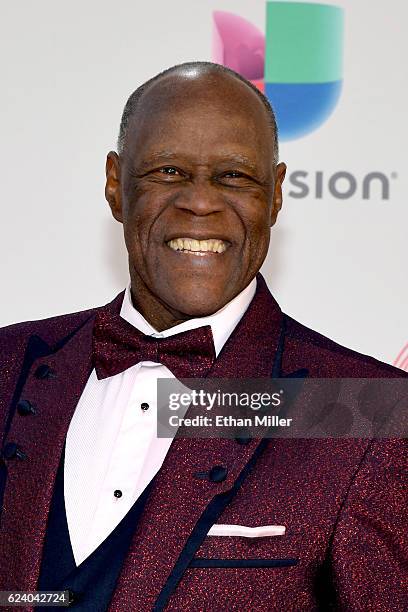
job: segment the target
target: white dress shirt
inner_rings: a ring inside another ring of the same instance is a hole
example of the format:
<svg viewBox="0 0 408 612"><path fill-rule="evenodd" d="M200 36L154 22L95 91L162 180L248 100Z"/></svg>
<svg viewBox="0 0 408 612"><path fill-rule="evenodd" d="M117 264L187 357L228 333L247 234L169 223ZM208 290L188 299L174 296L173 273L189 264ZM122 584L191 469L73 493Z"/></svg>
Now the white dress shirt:
<svg viewBox="0 0 408 612"><path fill-rule="evenodd" d="M157 438L157 378L176 378L166 366L150 361L143 361L114 376L99 380L93 370L80 398L67 433L64 470L64 492L67 521L74 558L78 565L90 555L106 538L127 513L160 468L171 445L172 439ZM165 337L205 325L211 325L215 349L217 356L251 302L256 290L256 278L247 287L223 308L210 316L191 319L161 332L157 332L135 308L131 300L130 285L126 289L120 315L144 334L159 337ZM149 409L141 410L141 403L148 403Z"/></svg>

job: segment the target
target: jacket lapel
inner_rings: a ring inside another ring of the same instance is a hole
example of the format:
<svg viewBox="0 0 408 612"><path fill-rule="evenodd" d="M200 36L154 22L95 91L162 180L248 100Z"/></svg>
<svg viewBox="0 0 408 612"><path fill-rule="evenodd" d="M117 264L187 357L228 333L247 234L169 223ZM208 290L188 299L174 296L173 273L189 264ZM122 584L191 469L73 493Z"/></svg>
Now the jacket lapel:
<svg viewBox="0 0 408 612"><path fill-rule="evenodd" d="M55 347L47 353L42 342L42 350L23 374L17 389L13 409L20 400L28 400L35 409L35 414L21 414L17 409L11 421L5 444L16 444L23 458L12 457L7 460L7 474L0 535L1 566L0 573L0 584L3 589L35 590L40 567L42 547L55 478L66 434L72 416L92 368L91 359L93 316L91 316L74 335L68 338L62 347Z"/></svg>
<svg viewBox="0 0 408 612"><path fill-rule="evenodd" d="M116 588L109 610L119 612L128 608L130 601L133 609L163 609L209 529L235 494L260 453L267 442L255 439L246 444L240 444L230 439L184 439L174 440L161 469L157 475L143 514L135 533ZM208 376L216 378L267 378L271 376L276 353L282 353L277 349L282 342L282 313L268 290L264 280L259 273L256 294L248 309L224 347Z"/></svg>

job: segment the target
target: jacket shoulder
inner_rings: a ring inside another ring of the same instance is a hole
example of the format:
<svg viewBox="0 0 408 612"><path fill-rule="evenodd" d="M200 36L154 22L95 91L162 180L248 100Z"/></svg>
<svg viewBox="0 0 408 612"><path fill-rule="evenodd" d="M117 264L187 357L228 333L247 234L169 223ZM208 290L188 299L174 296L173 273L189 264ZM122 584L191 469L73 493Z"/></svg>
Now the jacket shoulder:
<svg viewBox="0 0 408 612"><path fill-rule="evenodd" d="M26 355L30 345L30 341L39 338L41 342L45 342L50 347L56 347L62 341L67 338L83 325L89 318L95 315L98 309L89 309L83 311L51 317L41 320L18 323L0 328L0 370L3 374L0 378L0 433L3 429L9 405L16 387L19 375L23 371Z"/></svg>
<svg viewBox="0 0 408 612"><path fill-rule="evenodd" d="M21 322L9 325L0 329L0 343L4 348L8 345L12 348L28 339L31 335L38 335L49 344L52 345L64 336L69 334L84 323L89 318L95 315L99 308L92 308L86 310L60 315L38 320Z"/></svg>
<svg viewBox="0 0 408 612"><path fill-rule="evenodd" d="M382 362L370 356L362 354L339 344L324 335L309 328L285 314L287 322L286 351L291 361L290 367L297 368L308 367L310 374L316 377L328 378L335 377L353 378L357 377L362 378L403 377L408 376L406 372L388 364ZM296 362L296 365L292 366L292 361ZM303 363L303 365L297 365L297 363Z"/></svg>
<svg viewBox="0 0 408 612"><path fill-rule="evenodd" d="M31 339L38 337L50 347L53 347L72 334L84 324L86 320L95 315L98 309L89 309L83 311L51 317L42 320L21 322L0 328L0 370L3 374L0 383L0 402L9 395L9 390L15 385L17 377L23 366L25 355Z"/></svg>
<svg viewBox="0 0 408 612"><path fill-rule="evenodd" d="M108 306L117 309L123 300L124 292L123 290L109 303L98 307L67 314L59 315L43 319L33 321L29 321L13 324L6 327L0 328L0 368L4 369L5 365L10 372L13 368L13 366L18 367L21 360L30 337L37 336L51 347L54 347L62 341L67 338L77 330L89 319L95 316L98 311Z"/></svg>

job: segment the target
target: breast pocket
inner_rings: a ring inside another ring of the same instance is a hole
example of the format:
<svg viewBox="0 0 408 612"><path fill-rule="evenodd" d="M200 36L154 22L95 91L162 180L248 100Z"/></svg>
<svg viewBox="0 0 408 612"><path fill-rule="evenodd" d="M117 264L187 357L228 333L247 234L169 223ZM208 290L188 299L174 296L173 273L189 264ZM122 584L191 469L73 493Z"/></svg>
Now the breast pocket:
<svg viewBox="0 0 408 612"><path fill-rule="evenodd" d="M310 540L303 534L292 535L272 536L256 538L248 538L232 536L207 536L198 550L190 565L191 568L287 568L297 566L305 553L305 549L310 545Z"/></svg>

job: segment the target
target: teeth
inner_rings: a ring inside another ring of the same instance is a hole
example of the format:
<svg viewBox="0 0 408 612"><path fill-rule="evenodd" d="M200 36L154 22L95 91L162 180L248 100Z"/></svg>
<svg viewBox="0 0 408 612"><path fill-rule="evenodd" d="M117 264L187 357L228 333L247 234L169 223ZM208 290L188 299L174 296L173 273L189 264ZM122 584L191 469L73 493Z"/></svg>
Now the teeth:
<svg viewBox="0 0 408 612"><path fill-rule="evenodd" d="M221 253L225 252L227 245L224 241L217 239L198 240L189 238L176 238L171 240L167 243L170 248L177 251L188 251L197 253L202 252L208 252Z"/></svg>

